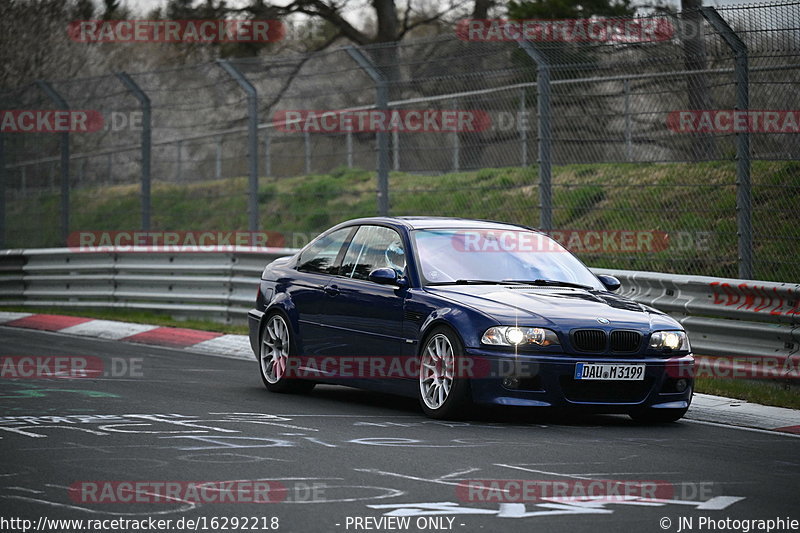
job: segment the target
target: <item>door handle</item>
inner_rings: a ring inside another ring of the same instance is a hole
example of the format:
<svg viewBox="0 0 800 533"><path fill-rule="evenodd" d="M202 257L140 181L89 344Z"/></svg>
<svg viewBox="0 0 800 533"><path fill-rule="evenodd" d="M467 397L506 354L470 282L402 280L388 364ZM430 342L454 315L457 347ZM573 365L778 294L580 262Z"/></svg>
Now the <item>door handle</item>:
<svg viewBox="0 0 800 533"><path fill-rule="evenodd" d="M333 285L331 286L327 286L324 288L324 292L329 296L334 297L332 296L337 296L340 292L340 291L337 286Z"/></svg>

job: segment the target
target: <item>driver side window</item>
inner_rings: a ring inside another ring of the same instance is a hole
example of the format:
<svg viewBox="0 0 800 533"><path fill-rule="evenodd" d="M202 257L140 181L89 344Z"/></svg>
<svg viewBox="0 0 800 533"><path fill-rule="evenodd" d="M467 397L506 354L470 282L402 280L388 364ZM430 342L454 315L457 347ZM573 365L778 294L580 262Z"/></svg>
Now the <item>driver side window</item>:
<svg viewBox="0 0 800 533"><path fill-rule="evenodd" d="M397 232L391 229L379 226L361 226L352 240L343 261L340 271L340 275L356 279L366 280L371 271L378 268L391 268L395 270L400 278L405 275L406 260L401 237Z"/></svg>

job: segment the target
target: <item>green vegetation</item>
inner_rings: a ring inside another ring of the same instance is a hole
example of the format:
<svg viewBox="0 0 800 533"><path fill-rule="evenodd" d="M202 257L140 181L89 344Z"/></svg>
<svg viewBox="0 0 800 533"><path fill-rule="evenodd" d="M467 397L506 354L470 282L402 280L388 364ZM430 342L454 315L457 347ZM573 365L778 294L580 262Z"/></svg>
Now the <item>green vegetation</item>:
<svg viewBox="0 0 800 533"><path fill-rule="evenodd" d="M696 379L696 388L697 392L739 399L759 404L783 407L795 409L800 409L800 394L796 384L792 385L764 380L759 381L736 379L725 379L701 377Z"/></svg>
<svg viewBox="0 0 800 533"><path fill-rule="evenodd" d="M669 234L669 249L653 252L577 253L587 264L599 267L736 277L737 242L735 212L735 165L731 162L700 163L567 165L553 168L553 222L556 229L660 231ZM501 220L537 226L539 222L538 176L535 167L487 168L435 176L395 172L390 175L391 214L457 216ZM260 180L260 228L270 231L313 234L345 219L376 214L375 172L340 167L327 174ZM752 170L756 269L756 279L797 282L800 273L789 244L800 240L800 226L790 214L800 199L800 163L788 161L754 161ZM152 195L153 230L247 230L247 182L246 177L184 184L154 183ZM139 227L139 191L136 185L75 189L72 194L71 229L76 230L134 230ZM7 223L9 247L59 246L57 192L20 198L8 205Z"/></svg>

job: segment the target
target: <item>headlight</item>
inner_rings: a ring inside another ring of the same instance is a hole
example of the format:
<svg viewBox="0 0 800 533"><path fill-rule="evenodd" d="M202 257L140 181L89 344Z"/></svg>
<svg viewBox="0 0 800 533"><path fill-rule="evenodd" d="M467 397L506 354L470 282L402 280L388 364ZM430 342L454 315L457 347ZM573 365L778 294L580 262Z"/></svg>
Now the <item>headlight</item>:
<svg viewBox="0 0 800 533"><path fill-rule="evenodd" d="M530 328L511 326L499 326L488 328L481 338L482 344L501 346L513 346L528 345L547 346L559 344L558 338L555 332L551 330L543 328Z"/></svg>
<svg viewBox="0 0 800 533"><path fill-rule="evenodd" d="M657 350L684 351L690 351L690 347L687 335L682 331L657 331L652 334L650 339L649 348Z"/></svg>

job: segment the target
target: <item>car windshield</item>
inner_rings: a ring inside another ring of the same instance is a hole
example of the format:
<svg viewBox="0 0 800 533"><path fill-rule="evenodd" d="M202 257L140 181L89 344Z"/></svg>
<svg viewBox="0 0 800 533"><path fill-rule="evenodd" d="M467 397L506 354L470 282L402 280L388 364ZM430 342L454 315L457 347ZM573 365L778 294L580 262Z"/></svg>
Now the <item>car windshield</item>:
<svg viewBox="0 0 800 533"><path fill-rule="evenodd" d="M597 278L574 256L557 242L542 234L531 231L507 229L457 229L442 229L414 230L412 234L421 271L422 280L426 285L468 283L486 283L515 281L543 285L576 285L601 290L605 290Z"/></svg>

